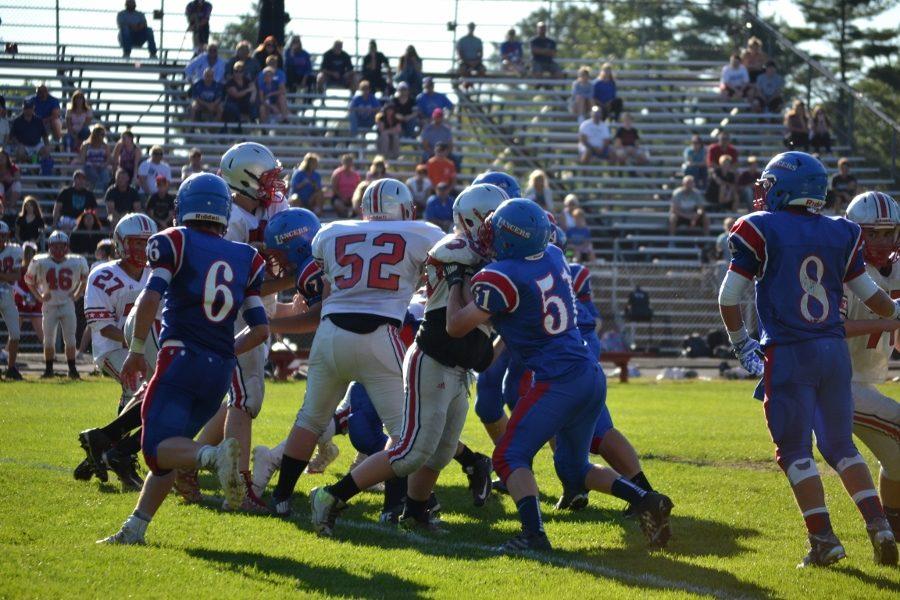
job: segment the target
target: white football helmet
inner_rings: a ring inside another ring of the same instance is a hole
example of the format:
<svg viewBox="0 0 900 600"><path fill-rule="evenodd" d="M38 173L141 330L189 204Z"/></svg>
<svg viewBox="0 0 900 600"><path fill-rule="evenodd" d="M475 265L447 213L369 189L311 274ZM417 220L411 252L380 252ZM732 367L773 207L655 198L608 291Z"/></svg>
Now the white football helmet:
<svg viewBox="0 0 900 600"><path fill-rule="evenodd" d="M362 216L364 220L383 220L387 221L406 220L411 220L415 218L415 212L412 194L404 183L392 178L384 178L372 182L365 190L361 203Z"/></svg>
<svg viewBox="0 0 900 600"><path fill-rule="evenodd" d="M866 263L880 268L895 262L900 255L898 251L898 240L900 240L900 208L891 196L882 192L870 191L858 195L849 203L846 213L846 218L856 223L862 227L865 244L863 250Z"/></svg>
<svg viewBox="0 0 900 600"><path fill-rule="evenodd" d="M497 186L490 184L475 184L468 187L459 194L453 203L453 218L456 229L467 238L474 249L483 256L487 256L487 250L482 243L482 227L490 214L504 201L508 199L507 193Z"/></svg>
<svg viewBox="0 0 900 600"><path fill-rule="evenodd" d="M286 186L285 182L281 177L282 165L266 146L253 142L244 142L233 146L221 157L219 174L226 182L231 190L259 201L264 208L271 204L284 201Z"/></svg>
<svg viewBox="0 0 900 600"><path fill-rule="evenodd" d="M3 221L0 221L0 250L4 249L11 237L11 231L7 223Z"/></svg>
<svg viewBox="0 0 900 600"><path fill-rule="evenodd" d="M47 239L49 253L54 260L59 261L64 260L69 250L69 237L65 232L58 230L54 230Z"/></svg>
<svg viewBox="0 0 900 600"><path fill-rule="evenodd" d="M148 238L157 233L158 229L156 223L146 215L141 213L132 213L122 216L114 230L113 239L118 256L124 261L137 267L142 267L147 263L146 246Z"/></svg>

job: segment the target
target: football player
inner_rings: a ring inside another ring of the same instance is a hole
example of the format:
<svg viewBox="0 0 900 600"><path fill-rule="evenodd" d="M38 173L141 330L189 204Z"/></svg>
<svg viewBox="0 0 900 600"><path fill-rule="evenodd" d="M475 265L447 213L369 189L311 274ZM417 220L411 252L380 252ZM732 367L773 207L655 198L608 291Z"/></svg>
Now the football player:
<svg viewBox="0 0 900 600"><path fill-rule="evenodd" d="M77 350L76 337L76 318L75 301L83 295L89 270L85 257L75 254L69 254L69 238L67 234L58 230L51 233L48 239L48 254L38 254L29 265L26 275L26 282L30 290L42 303L43 348L45 363L45 370L41 378L51 378L55 376L53 368L57 330L61 326L68 368L68 376L72 379L80 379L76 366L75 359Z"/></svg>
<svg viewBox="0 0 900 600"><path fill-rule="evenodd" d="M13 286L15 301L19 316L19 323L20 331L26 321L30 324L38 340L43 340L42 315L42 306L39 300L28 287L26 280L27 269L31 262L38 253L37 245L31 241L27 241L22 244L23 256L19 279Z"/></svg>
<svg viewBox="0 0 900 600"><path fill-rule="evenodd" d="M10 243L11 232L6 222L0 221L0 317L6 325L7 333L7 343L8 365L5 375L8 380L21 380L22 376L16 367L20 334L19 312L14 298L13 287L20 278L22 267L23 250L19 245Z"/></svg>
<svg viewBox="0 0 900 600"><path fill-rule="evenodd" d="M863 517L878 563L898 564L897 545L867 466L852 440L853 400L851 387L852 365L839 308L845 287L871 310L884 318L900 319L900 306L881 290L866 271L861 250L863 240L859 225L846 219L822 216L828 180L826 170L819 160L803 152L790 151L773 157L756 183L755 212L736 221L729 238L733 256L719 293L720 312L730 339L743 367L752 374L763 377L765 419L776 447L776 459L788 480L807 527L810 550L798 566L829 565L845 557L844 548L832 529L823 488L812 452L812 430L816 424L818 448L826 461L836 470ZM760 342L749 337L738 305L754 279L761 334Z"/></svg>
<svg viewBox="0 0 900 600"><path fill-rule="evenodd" d="M148 262L152 270L148 286L136 301L134 333L121 374L123 378L141 377L148 371L143 351L160 303L164 301L159 353L155 370L147 386L142 412L143 420L142 452L150 470L135 509L118 532L99 543L143 544L146 527L174 485L175 469L206 468L215 471L231 506L240 505L245 492L239 469L240 448L236 439L227 437L219 446L201 445L192 439L216 412L229 387L237 356L264 342L269 336L267 318L259 295L266 263L254 248L222 239L232 205L229 189L222 179L206 172L189 176L181 185L176 200L176 226L152 236L147 246ZM249 328L234 336L234 321L240 311Z"/></svg>

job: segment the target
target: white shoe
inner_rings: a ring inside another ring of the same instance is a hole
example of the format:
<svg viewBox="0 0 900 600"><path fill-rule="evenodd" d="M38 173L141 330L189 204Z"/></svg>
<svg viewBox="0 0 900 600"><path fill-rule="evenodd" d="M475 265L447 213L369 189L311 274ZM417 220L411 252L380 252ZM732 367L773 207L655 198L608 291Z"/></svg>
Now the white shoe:
<svg viewBox="0 0 900 600"><path fill-rule="evenodd" d="M244 485L239 470L240 445L235 438L227 438L216 447L216 452L213 463L210 467L217 475L227 502L230 506L241 506L244 494Z"/></svg>
<svg viewBox="0 0 900 600"><path fill-rule="evenodd" d="M333 535L336 519L347 505L335 497L324 487L317 487L312 490L310 495L311 515L311 521L314 529L320 536L330 537Z"/></svg>
<svg viewBox="0 0 900 600"><path fill-rule="evenodd" d="M339 447L330 440L318 444L316 453L310 461L306 469L306 473L311 474L322 474L328 466L337 458L340 452Z"/></svg>
<svg viewBox="0 0 900 600"><path fill-rule="evenodd" d="M261 497L275 473L280 467L282 455L277 454L267 447L261 445L254 447L252 452L253 460L253 469L251 482L253 491L257 497Z"/></svg>
<svg viewBox="0 0 900 600"><path fill-rule="evenodd" d="M145 545L144 532L145 527L135 527L132 521L133 515L124 523L118 532L110 536L97 541L96 544L119 545Z"/></svg>

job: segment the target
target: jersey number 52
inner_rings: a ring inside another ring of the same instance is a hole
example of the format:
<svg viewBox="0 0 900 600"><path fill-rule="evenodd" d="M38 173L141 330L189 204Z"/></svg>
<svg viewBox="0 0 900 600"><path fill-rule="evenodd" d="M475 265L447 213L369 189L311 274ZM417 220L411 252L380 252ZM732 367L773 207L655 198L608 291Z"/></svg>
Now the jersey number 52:
<svg viewBox="0 0 900 600"><path fill-rule="evenodd" d="M396 274L384 275L382 271L384 266L396 265L403 261L405 255L406 243L405 239L400 235L392 233L382 233L372 238L371 245L376 248L384 248L384 251L374 254L368 261L357 252L348 251L348 246L361 243L366 241L367 235L362 233L336 237L335 242L335 262L342 267L350 267L350 275L339 275L333 280L338 289L347 289L355 286L361 281L364 270L367 274L366 283L367 288L398 291L400 276Z"/></svg>

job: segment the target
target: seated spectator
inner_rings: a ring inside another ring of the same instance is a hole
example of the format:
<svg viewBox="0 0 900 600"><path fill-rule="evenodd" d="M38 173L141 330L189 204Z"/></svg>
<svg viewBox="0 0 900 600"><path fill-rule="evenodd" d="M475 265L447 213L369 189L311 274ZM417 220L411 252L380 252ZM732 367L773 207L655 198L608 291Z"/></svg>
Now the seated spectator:
<svg viewBox="0 0 900 600"><path fill-rule="evenodd" d="M819 153L822 148L829 154L832 152L831 123L823 105L818 105L813 110L810 120L809 146L811 146L814 153Z"/></svg>
<svg viewBox="0 0 900 600"><path fill-rule="evenodd" d="M79 162L82 166L93 191L102 193L108 187L111 179L110 167L111 161L111 156L109 148L106 142L106 128L98 124L93 127L87 142L82 145L79 157Z"/></svg>
<svg viewBox="0 0 900 600"><path fill-rule="evenodd" d="M481 39L474 35L476 25L473 21L468 24L468 33L457 40L456 49L458 60L458 73L460 77L467 77L472 76L479 77L484 75L486 71L483 61L483 44Z"/></svg>
<svg viewBox="0 0 900 600"><path fill-rule="evenodd" d="M192 148L189 155L189 162L182 166L181 173L181 181L183 181L191 175L199 173L209 172L208 166L203 163L201 151L197 148Z"/></svg>
<svg viewBox="0 0 900 600"><path fill-rule="evenodd" d="M442 109L442 117L447 117L452 112L454 105L445 94L434 91L434 82L432 77L426 77L424 80L424 91L416 97L416 106L422 123L422 127L424 127L428 119L433 118L435 109Z"/></svg>
<svg viewBox="0 0 900 600"><path fill-rule="evenodd" d="M706 163L709 170L719 165L719 160L722 155L730 155L735 163L738 159L738 151L730 142L730 134L725 131L720 131L717 142L710 145L707 149Z"/></svg>
<svg viewBox="0 0 900 600"><path fill-rule="evenodd" d="M146 202L146 212L156 223L160 231L172 226L175 206L175 196L169 192L169 179L162 175L156 176L156 184L157 188L155 192L150 194Z"/></svg>
<svg viewBox="0 0 900 600"><path fill-rule="evenodd" d="M6 101L4 96L0 95L0 144L6 145L10 130L10 121L6 106Z"/></svg>
<svg viewBox="0 0 900 600"><path fill-rule="evenodd" d="M524 197L532 200L552 214L554 213L554 208L552 192L548 184L548 179L546 174L543 170L537 169L529 174L528 185L524 193Z"/></svg>
<svg viewBox="0 0 900 600"><path fill-rule="evenodd" d="M405 183L409 189L412 195L413 201L416 207L418 218L422 218L426 206L427 200L431 195L433 189L428 174L427 166L423 164L416 165L414 176L407 179Z"/></svg>
<svg viewBox="0 0 900 600"><path fill-rule="evenodd" d="M739 173L737 181L739 197L745 210L749 211L753 210L754 191L755 183L761 176L761 172L758 165L758 160L756 156L748 156L746 168Z"/></svg>
<svg viewBox="0 0 900 600"><path fill-rule="evenodd" d="M193 85L200 81L204 78L206 69L211 69L213 73L213 80L218 83L223 83L226 77L225 72L226 63L218 56L218 45L214 43L210 43L206 52L195 57L188 63L184 70L185 80L189 85Z"/></svg>
<svg viewBox="0 0 900 600"><path fill-rule="evenodd" d="M79 89L74 92L70 100L70 103L65 116L65 123L66 133L63 139L63 144L66 151L79 152L83 141L87 139L90 133L90 126L93 116L93 114L87 102L83 91Z"/></svg>
<svg viewBox="0 0 900 600"><path fill-rule="evenodd" d="M741 62L748 72L750 82L755 83L760 75L765 72L768 61L768 56L762 49L762 43L760 39L754 36L748 40L748 46L741 52Z"/></svg>
<svg viewBox="0 0 900 600"><path fill-rule="evenodd" d="M593 83L592 96L594 105L600 108L602 112L602 119L606 120L610 118L617 122L623 109L623 102L617 95L617 86L612 67L610 63L604 63L601 67L598 77Z"/></svg>
<svg viewBox="0 0 900 600"><path fill-rule="evenodd" d="M365 182L370 183L380 179L389 178L394 178L394 175L389 172L389 165L385 157L379 154L374 157L373 158L365 177Z"/></svg>
<svg viewBox="0 0 900 600"><path fill-rule="evenodd" d="M22 243L31 241L35 242L39 241L45 228L45 224L39 202L34 196L26 196L15 222L16 238Z"/></svg>
<svg viewBox="0 0 900 600"><path fill-rule="evenodd" d="M435 154L426 163L428 176L433 188L437 189L439 183L447 183L452 187L455 183L457 172L454 162L450 157L449 146L446 142L438 142L435 147Z"/></svg>
<svg viewBox="0 0 900 600"><path fill-rule="evenodd" d="M403 137L410 138L414 138L416 134L417 123L419 118L414 99L410 91L410 86L405 82L400 82L397 87L397 91L391 101L391 103L395 110L395 115L401 125Z"/></svg>
<svg viewBox="0 0 900 600"><path fill-rule="evenodd" d="M34 95L30 97L34 104L35 115L41 120L48 134L51 134L54 140L61 140L62 136L62 122L60 114L61 107L58 99L50 94L48 88L43 84L38 86Z"/></svg>
<svg viewBox="0 0 900 600"><path fill-rule="evenodd" d="M731 230L737 220L732 217L726 217L723 221L723 231L716 237L715 252L716 260L723 263L727 266L731 262L732 254L729 239Z"/></svg>
<svg viewBox="0 0 900 600"><path fill-rule="evenodd" d="M368 187L369 183L362 179L355 189L351 201L351 217L357 219L361 219L362 217L361 201L365 192Z"/></svg>
<svg viewBox="0 0 900 600"><path fill-rule="evenodd" d="M353 214L353 206L352 199L358 185L360 185L362 178L354 168L354 160L353 155L348 153L341 156L341 165L331 173L332 205L339 218L350 218Z"/></svg>
<svg viewBox="0 0 900 600"><path fill-rule="evenodd" d="M505 72L521 75L525 72L524 53L522 42L517 39L516 29L510 29L507 33L505 41L501 43L499 48L502 67Z"/></svg>
<svg viewBox="0 0 900 600"><path fill-rule="evenodd" d="M556 41L546 35L547 29L545 22L539 22L537 25L537 35L530 40L530 48L532 56L532 74L539 77L546 76L557 77L562 74L562 70L558 63L554 60L557 54L557 46Z"/></svg>
<svg viewBox="0 0 900 600"><path fill-rule="evenodd" d="M253 82L246 77L243 63L239 62L234 65L231 78L225 83L225 100L223 112L223 118L226 130L228 123L236 121L238 125L238 132L241 132L244 120L251 121L255 120L257 116L257 89Z"/></svg>
<svg viewBox="0 0 900 600"><path fill-rule="evenodd" d="M410 93L413 98L416 98L422 90L423 82L423 64L414 46L409 45L399 60L398 65L398 72L394 79L395 83L406 83L409 87Z"/></svg>
<svg viewBox="0 0 900 600"><path fill-rule="evenodd" d="M137 179L139 188L144 194L153 195L157 190L157 181L160 176L164 176L167 181L172 181L171 169L168 163L163 160L164 152L162 146L156 145L150 149L150 157L140 164L137 173Z"/></svg>
<svg viewBox="0 0 900 600"><path fill-rule="evenodd" d="M567 237L567 254L571 254L571 261L580 263L591 262L596 261L596 256L592 246L590 229L587 224L586 212L582 208L577 208L572 211L573 225L567 229L566 233Z"/></svg>
<svg viewBox="0 0 900 600"><path fill-rule="evenodd" d="M112 229L124 215L133 212L139 212L141 208L141 202L139 194L131 184L131 179L127 171L119 167L116 172L114 183L105 191L104 203L109 224Z"/></svg>
<svg viewBox="0 0 900 600"><path fill-rule="evenodd" d="M224 85L215 80L213 68L205 68L202 79L194 84L191 89L191 120L195 122L211 121L222 122L224 107Z"/></svg>
<svg viewBox="0 0 900 600"><path fill-rule="evenodd" d="M396 114L396 110L393 104L387 104L375 117L378 135L377 142L377 151L381 154L393 159L398 157L400 153L400 137L402 130L402 124Z"/></svg>
<svg viewBox="0 0 900 600"><path fill-rule="evenodd" d="M118 40L123 52L123 57L129 58L134 47L142 47L146 42L150 58L157 58L157 49L152 29L147 26L147 22L143 12L137 11L135 0L126 0L125 9L117 14L117 24L119 31Z"/></svg>
<svg viewBox="0 0 900 600"><path fill-rule="evenodd" d="M592 102L593 90L593 85L590 79L590 69L587 67L581 67L578 71L577 79L572 83L572 91L569 103L570 110L577 118L579 123L587 119Z"/></svg>
<svg viewBox="0 0 900 600"><path fill-rule="evenodd" d="M287 80L286 84L289 91L294 92L298 89L307 93L313 92L315 88L315 76L311 56L302 46L302 42L300 36L293 36L288 46L285 50L283 63Z"/></svg>
<svg viewBox="0 0 900 600"><path fill-rule="evenodd" d="M36 158L45 158L51 156L47 144L47 133L42 121L35 115L33 99L26 99L23 104L22 113L13 120L10 130L9 139L10 144L15 150L16 159L20 162L28 162Z"/></svg>
<svg viewBox="0 0 900 600"><path fill-rule="evenodd" d="M88 180L83 170L77 169L73 174L72 185L63 188L58 194L54 205L52 219L53 228L70 231L74 228L77 218L86 210L96 210L98 206L95 195L88 187Z"/></svg>
<svg viewBox="0 0 900 600"><path fill-rule="evenodd" d="M335 40L333 47L325 52L321 58L320 71L317 77L317 85L319 93L323 93L327 87L332 86L342 87L354 92L356 83L351 57L343 49L343 44L341 40Z"/></svg>
<svg viewBox="0 0 900 600"><path fill-rule="evenodd" d="M0 147L0 190L2 190L0 197L3 201L6 213L8 214L17 212L18 206L18 202L22 192L21 181L21 173L19 168L6 150Z"/></svg>
<svg viewBox="0 0 900 600"><path fill-rule="evenodd" d="M705 211L703 194L695 188L695 181L693 176L685 175L682 181L682 186L675 189L672 194L670 206L669 223L669 235L674 237L679 227L686 227L695 228L701 225L704 235L709 235L709 218Z"/></svg>
<svg viewBox="0 0 900 600"><path fill-rule="evenodd" d="M287 107L286 92L285 84L277 77L278 73L274 67L268 66L260 74L261 80L258 86L259 92L259 114L261 123L268 123L274 120L275 114L279 115L281 123L287 123L290 114Z"/></svg>
<svg viewBox="0 0 900 600"><path fill-rule="evenodd" d="M321 177L317 170L319 165L319 155L311 152L306 154L293 173L290 182L290 192L291 205L308 209L317 215L321 215L324 202L324 196Z"/></svg>
<svg viewBox="0 0 900 600"><path fill-rule="evenodd" d="M188 25L188 29L192 34L193 51L194 57L205 51L208 43L210 34L209 21L211 15L212 7L211 3L205 0L190 0L185 9L185 14Z"/></svg>
<svg viewBox="0 0 900 600"><path fill-rule="evenodd" d="M784 79L781 75L777 73L775 61L769 61L766 65L765 71L756 78L754 89L755 96L752 101L752 106L756 112L760 112L767 111L771 113L776 113L780 111L783 103L782 95L784 86Z"/></svg>
<svg viewBox="0 0 900 600"><path fill-rule="evenodd" d="M285 71L278 67L278 62L274 56L270 55L266 60L263 71L267 68L273 69L274 75L274 80L278 85L286 87L287 79ZM264 79L264 75L261 71L257 77L256 81L257 83L257 87L261 87Z"/></svg>
<svg viewBox="0 0 900 600"><path fill-rule="evenodd" d="M829 187L829 200L828 205L832 209L834 214L843 216L846 208L849 203L857 193L858 186L856 178L850 172L850 167L849 160L845 157L838 159L838 173L832 176Z"/></svg>
<svg viewBox="0 0 900 600"><path fill-rule="evenodd" d="M429 158L435 154L435 150L438 143L445 143L452 154L453 135L451 128L445 124L445 116L444 111L440 108L435 108L431 114L432 119L430 123L422 129L420 136L420 140L423 152L422 157L422 162L426 162Z"/></svg>
<svg viewBox="0 0 900 600"><path fill-rule="evenodd" d="M283 56L283 48L280 47L275 36L269 35L263 41L255 50L253 57L262 68L267 65L267 61L270 56L276 57L278 69L284 69Z"/></svg>
<svg viewBox="0 0 900 600"><path fill-rule="evenodd" d="M580 164L589 164L593 158L608 159L610 155L611 135L608 125L604 122L602 109L595 105L591 111L591 118L584 121L578 127L578 138L579 160Z"/></svg>
<svg viewBox="0 0 900 600"><path fill-rule="evenodd" d="M349 103L348 110L348 116L350 128L350 135L356 136L361 132L364 134L375 126L375 116L379 111L381 105L379 101L371 92L371 88L368 81L364 80L360 82L358 91L354 94Z"/></svg>
<svg viewBox="0 0 900 600"><path fill-rule="evenodd" d="M706 165L706 150L699 135L694 134L691 139L690 145L683 150L683 156L682 171L683 175L690 175L694 177L696 186L701 189L705 189L708 175L708 169Z"/></svg>
<svg viewBox="0 0 900 600"><path fill-rule="evenodd" d="M801 100L796 99L791 108L785 114L783 123L785 128L784 145L789 150L798 150L802 149L805 153L809 151L809 121L805 105Z"/></svg>
<svg viewBox="0 0 900 600"><path fill-rule="evenodd" d="M736 98L744 98L750 89L750 80L748 72L746 68L741 62L739 54L732 54L730 58L730 62L721 69L719 90L723 100L730 100Z"/></svg>
<svg viewBox="0 0 900 600"><path fill-rule="evenodd" d="M430 197L427 201L424 216L426 221L439 227L446 232L450 232L453 227L453 205L454 199L450 196L451 184L443 180L435 186L435 194Z"/></svg>
<svg viewBox="0 0 900 600"><path fill-rule="evenodd" d="M645 149L640 146L639 135L637 130L633 126L632 116L628 113L623 113L621 118L622 122L618 128L614 137L614 146L613 153L615 162L620 165L633 164L643 165L648 163L648 155Z"/></svg>
<svg viewBox="0 0 900 600"><path fill-rule="evenodd" d="M74 253L83 254L89 254L93 252L97 246L99 242L107 236L107 232L104 231L99 218L94 210L85 210L76 220L75 226L71 236L71 249Z"/></svg>
<svg viewBox="0 0 900 600"><path fill-rule="evenodd" d="M563 210L558 221L559 226L567 233L570 228L575 227L574 211L580 208L580 204L578 198L573 192L564 197Z"/></svg>
<svg viewBox="0 0 900 600"><path fill-rule="evenodd" d="M251 55L251 48L250 43L245 40L238 43L235 49L235 53L227 63L225 73L226 79L231 77L235 66L238 62L243 63L244 76L251 81L256 81L259 73L265 65L260 63Z"/></svg>
<svg viewBox="0 0 900 600"><path fill-rule="evenodd" d="M135 144L133 132L129 129L125 129L120 136L119 140L114 147L112 159L114 167L121 168L127 171L132 182L135 181L135 176L138 168L142 160L142 151L140 147Z"/></svg>
<svg viewBox="0 0 900 600"><path fill-rule="evenodd" d="M388 83L392 78L392 74L389 62L383 53L378 51L376 40L371 40L369 44L368 53L360 58L359 69L361 79L369 81L372 91L383 94L388 91Z"/></svg>
<svg viewBox="0 0 900 600"><path fill-rule="evenodd" d="M740 205L740 197L738 192L736 171L734 166L735 162L730 155L724 155L719 158L719 165L715 168L710 170L710 178L705 196L708 205L720 211L738 212Z"/></svg>

